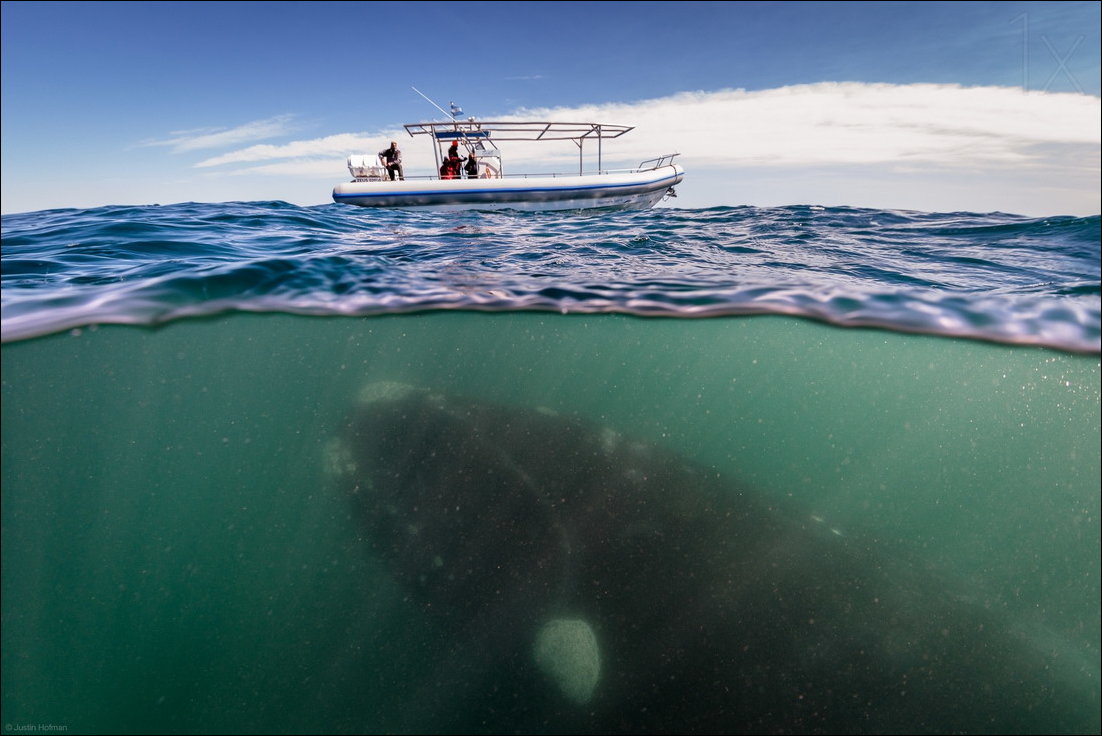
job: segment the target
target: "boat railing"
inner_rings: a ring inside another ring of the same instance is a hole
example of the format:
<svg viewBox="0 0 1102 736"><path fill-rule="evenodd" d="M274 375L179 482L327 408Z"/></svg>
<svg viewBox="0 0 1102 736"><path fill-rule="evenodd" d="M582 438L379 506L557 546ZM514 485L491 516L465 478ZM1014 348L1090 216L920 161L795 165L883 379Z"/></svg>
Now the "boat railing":
<svg viewBox="0 0 1102 736"><path fill-rule="evenodd" d="M675 157L680 155L680 153L670 153L651 159L645 160L636 167L635 171L643 171L657 169L667 165L671 164Z"/></svg>
<svg viewBox="0 0 1102 736"><path fill-rule="evenodd" d="M671 163L674 157L681 154L669 154L642 162L640 166L634 168L612 169L605 169L580 173L572 172L531 172L507 174L498 173L488 177L479 177L488 181L498 179L507 179L516 180L542 178L568 178L611 175L609 174L629 174L655 170ZM380 167L378 172L373 171L371 176L356 176L353 181L362 182L372 181L383 182L391 181L384 170ZM436 175L407 175L404 180L419 181L453 180ZM456 181L465 180L467 177L457 177Z"/></svg>

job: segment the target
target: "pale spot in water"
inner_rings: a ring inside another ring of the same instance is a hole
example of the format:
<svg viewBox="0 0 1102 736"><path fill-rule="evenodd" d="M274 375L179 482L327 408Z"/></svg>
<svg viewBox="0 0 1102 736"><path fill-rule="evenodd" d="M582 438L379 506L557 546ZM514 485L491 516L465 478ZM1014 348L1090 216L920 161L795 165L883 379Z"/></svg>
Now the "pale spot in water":
<svg viewBox="0 0 1102 736"><path fill-rule="evenodd" d="M606 453L610 453L614 452L620 442L620 435L616 432L608 428L602 428L600 435L600 441L602 448Z"/></svg>
<svg viewBox="0 0 1102 736"><path fill-rule="evenodd" d="M323 448L323 470L328 475L340 476L353 474L357 468L350 449L341 439L335 438L328 441Z"/></svg>

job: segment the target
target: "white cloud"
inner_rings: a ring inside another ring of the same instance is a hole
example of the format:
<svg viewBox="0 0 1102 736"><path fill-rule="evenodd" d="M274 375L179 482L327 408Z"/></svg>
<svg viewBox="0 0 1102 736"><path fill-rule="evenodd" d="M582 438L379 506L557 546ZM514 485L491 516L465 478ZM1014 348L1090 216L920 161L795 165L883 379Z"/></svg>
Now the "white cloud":
<svg viewBox="0 0 1102 736"><path fill-rule="evenodd" d="M1097 160L1102 112L1099 98L1075 94L1027 93L1018 89L925 84L903 85L848 83L822 83L759 91L686 92L669 97L630 103L521 110L501 120L589 120L637 126L630 134L602 145L605 157L624 161L641 159L676 150L699 166L807 166L887 164L895 166L981 167L1043 164L1054 146L1092 146ZM348 133L278 145L257 145L201 161L199 167L318 156L342 157L352 152L373 152L390 138L411 142L399 128L378 134ZM574 145L508 143L506 163L578 159ZM596 153L591 142L586 152Z"/></svg>
<svg viewBox="0 0 1102 736"><path fill-rule="evenodd" d="M292 115L280 115L269 119L250 122L233 128L223 129L205 129L173 132L168 139L144 142L144 146L167 146L177 153L238 145L249 142L283 136L293 132Z"/></svg>
<svg viewBox="0 0 1102 736"><path fill-rule="evenodd" d="M688 92L639 102L521 110L500 120L595 121L636 126L629 134L602 144L604 168L624 168L660 154L679 152L688 174L678 204L685 207L731 204L765 205L807 203L923 209L1005 210L1025 214L1094 214L1099 210L1101 104L1096 96L1023 91L1019 89L925 84L820 83L759 91ZM431 174L436 164L427 138L412 139L401 127L370 133L345 133L279 144L250 145L194 164L223 179L244 176L281 178L288 189L324 177L336 182L348 177L344 159L351 153L374 154L394 139L403 147L406 175ZM577 167L578 151L574 143L501 143L507 173L569 171ZM272 132L289 123L288 115L216 133L180 134L171 145L196 147ZM586 171L595 169L596 145L586 143Z"/></svg>
<svg viewBox="0 0 1102 736"><path fill-rule="evenodd" d="M624 138L623 152L639 158L654 155L672 146L701 166L813 166L881 163L950 167L1021 165L1037 162L1039 144L1093 146L1097 160L1102 112L1099 98L1074 94L1027 93L1015 88L968 88L955 85L824 83L753 92L738 90L687 93L638 103L526 110L511 118L563 119L569 117L636 125L637 129Z"/></svg>
<svg viewBox="0 0 1102 736"><path fill-rule="evenodd" d="M376 150L372 146L382 145L383 137L360 133L344 133L317 139L296 141L280 145L261 144L200 161L194 166L202 168L238 163L244 163L315 156L330 156L339 157L355 152Z"/></svg>
<svg viewBox="0 0 1102 736"><path fill-rule="evenodd" d="M292 159L262 165L231 169L212 173L211 175L235 176L252 175L321 178L334 180L345 178L347 172L344 159L326 158L313 158L306 157Z"/></svg>

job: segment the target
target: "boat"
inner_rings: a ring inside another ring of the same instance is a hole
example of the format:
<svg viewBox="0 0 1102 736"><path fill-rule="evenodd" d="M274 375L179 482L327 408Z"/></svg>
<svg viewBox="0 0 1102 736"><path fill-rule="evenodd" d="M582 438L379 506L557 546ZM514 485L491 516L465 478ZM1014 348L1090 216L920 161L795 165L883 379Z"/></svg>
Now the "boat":
<svg viewBox="0 0 1102 736"><path fill-rule="evenodd" d="M478 178L448 178L443 175L391 178L377 155L354 155L347 158L352 181L337 184L333 191L333 201L357 206L419 210L519 210L646 209L675 194L674 187L682 181L685 170L673 161L678 152L643 161L633 169L607 170L602 167L603 141L619 137L635 129L631 126L605 124L534 121L481 121L471 118L460 120L453 113L447 121L410 123L403 126L412 138L424 137L431 141L438 170L447 158L444 149L457 143L461 157L476 156L479 164ZM511 141L572 141L578 148L578 173L534 174L507 171L498 143ZM596 143L596 170L585 172L584 146Z"/></svg>

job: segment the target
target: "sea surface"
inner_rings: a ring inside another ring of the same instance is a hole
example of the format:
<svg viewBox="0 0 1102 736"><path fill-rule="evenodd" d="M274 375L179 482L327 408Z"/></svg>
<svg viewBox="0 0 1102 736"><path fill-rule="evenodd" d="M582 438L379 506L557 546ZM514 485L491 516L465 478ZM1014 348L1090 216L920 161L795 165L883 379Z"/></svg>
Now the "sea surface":
<svg viewBox="0 0 1102 736"><path fill-rule="evenodd" d="M1049 724L1023 723L1021 731L1099 732L1101 352L1100 219L814 207L675 209L612 213L414 213L266 202L33 211L2 217L2 719L6 733L400 733L569 730L563 721L480 721L483 704L458 698L446 711L418 711L416 694L469 681L495 664L458 665L446 638L377 555L327 468L333 445L367 385L409 385L532 414L570 416L674 454L847 540L867 540L933 595L946 592L1060 663L1065 712ZM926 732L953 732L931 701Z"/></svg>

